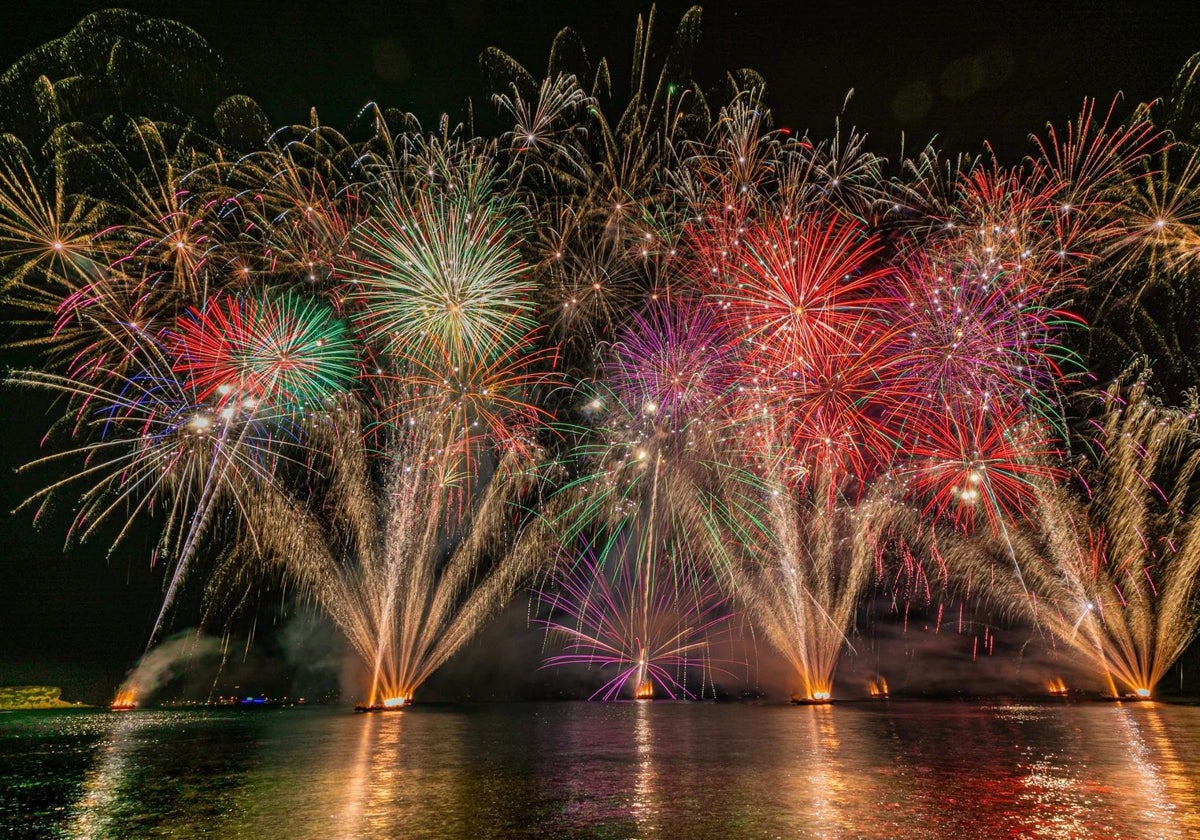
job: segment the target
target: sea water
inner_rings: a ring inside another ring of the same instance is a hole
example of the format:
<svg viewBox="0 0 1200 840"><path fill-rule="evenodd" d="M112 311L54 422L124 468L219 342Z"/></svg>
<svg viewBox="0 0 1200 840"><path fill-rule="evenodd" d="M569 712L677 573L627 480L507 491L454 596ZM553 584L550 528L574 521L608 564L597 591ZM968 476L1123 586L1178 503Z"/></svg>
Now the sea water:
<svg viewBox="0 0 1200 840"><path fill-rule="evenodd" d="M1200 707L1146 703L907 702L894 700L811 707L722 703L532 703L416 706L396 713L358 714L339 708L23 712L0 714L0 837L333 838L634 838L1179 838L1200 837Z"/></svg>

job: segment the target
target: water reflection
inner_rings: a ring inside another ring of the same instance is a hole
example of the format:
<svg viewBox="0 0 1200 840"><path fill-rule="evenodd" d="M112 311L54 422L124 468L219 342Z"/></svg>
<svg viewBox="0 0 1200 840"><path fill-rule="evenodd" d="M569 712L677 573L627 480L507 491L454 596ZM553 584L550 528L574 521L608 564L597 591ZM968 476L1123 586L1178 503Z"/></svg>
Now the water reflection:
<svg viewBox="0 0 1200 840"><path fill-rule="evenodd" d="M804 734L802 741L803 746L798 752L802 757L801 772L794 776L801 784L793 793L797 816L807 815L809 824L816 831L825 833L837 828L839 821L838 802L844 793L844 781L840 767L839 742L837 738L833 706L819 705L795 709L802 717L799 728Z"/></svg>
<svg viewBox="0 0 1200 840"><path fill-rule="evenodd" d="M1015 793L1017 806L1005 820L1014 833L1029 837L1046 838L1069 838L1107 836L1112 827L1103 824L1104 816L1093 807L1098 793L1089 780L1087 745L1081 743L1081 734L1070 719L1042 706L1015 707L1010 715L1023 724L1018 731L1021 758Z"/></svg>
<svg viewBox="0 0 1200 840"><path fill-rule="evenodd" d="M377 715L369 715L365 720L358 737L358 744L354 760L345 782L344 804L338 811L342 815L339 824L343 829L340 837L358 836L359 828L364 824L368 798L378 792L387 797L387 789L380 790L379 779L372 772L372 762L377 755L376 744L381 718ZM398 735L400 726L398 722L392 729ZM327 789L338 790L335 783ZM388 717L400 717L397 712ZM392 739L394 744L399 741L397 737Z"/></svg>
<svg viewBox="0 0 1200 840"><path fill-rule="evenodd" d="M657 779L654 763L652 737L652 701L635 701L634 739L637 768L634 783L634 794L632 804L632 814L641 835L655 834L659 828L658 824Z"/></svg>
<svg viewBox="0 0 1200 840"><path fill-rule="evenodd" d="M1168 797L1175 807L1177 824L1184 831L1184 835L1194 837L1200 836L1200 788L1197 781L1200 776L1196 771L1196 758L1200 753L1200 734L1194 726L1180 732L1177 719L1168 716L1160 703L1147 704L1146 713L1146 727L1152 747L1157 753ZM1185 761L1183 755L1188 755L1190 761Z"/></svg>
<svg viewBox="0 0 1200 840"><path fill-rule="evenodd" d="M1156 702L1131 706L1123 703L1120 712L1129 745L1129 757L1138 779L1138 786L1146 820L1158 822L1162 827L1159 837L1170 838L1196 837L1200 832L1200 808L1193 780L1195 771L1189 772L1181 760L1167 728L1161 705Z"/></svg>
<svg viewBox="0 0 1200 840"><path fill-rule="evenodd" d="M86 771L81 787L81 795L71 809L68 834L78 837L97 837L109 834L111 817L122 794L128 795L128 791L122 791L122 784L133 747L132 734L147 721L147 717L124 714L117 718L108 735L97 749L95 763Z"/></svg>
<svg viewBox="0 0 1200 840"><path fill-rule="evenodd" d="M278 836L280 825L290 826L289 837L469 837L476 814L492 810L483 791L472 792L470 749L484 746L462 732L462 723L453 716L406 711L376 714L322 713L315 715L281 715L261 732L258 745L260 767L247 778L238 800L247 803L240 810L237 832L256 837Z"/></svg>
<svg viewBox="0 0 1200 840"><path fill-rule="evenodd" d="M394 814L391 805L397 798L402 780L401 738L405 722L403 712L376 715L368 715L364 721L361 739L364 750L360 750L359 759L353 771L367 791L365 812L355 820L346 819L341 822L346 837L362 836L362 828L369 828L376 837L392 828L390 817Z"/></svg>
<svg viewBox="0 0 1200 840"><path fill-rule="evenodd" d="M556 704L416 708L392 714L358 715L331 710L224 713L173 712L7 717L0 728L0 832L54 837L227 836L466 838L493 837L779 837L1077 838L1200 837L1200 709L1159 704L997 705L892 702L828 707L747 706L692 703Z"/></svg>

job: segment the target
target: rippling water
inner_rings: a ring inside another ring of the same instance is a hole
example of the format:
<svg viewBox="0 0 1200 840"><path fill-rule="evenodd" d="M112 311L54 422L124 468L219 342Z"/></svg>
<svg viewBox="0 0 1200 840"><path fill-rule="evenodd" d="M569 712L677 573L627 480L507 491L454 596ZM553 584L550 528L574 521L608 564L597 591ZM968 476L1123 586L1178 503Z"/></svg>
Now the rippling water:
<svg viewBox="0 0 1200 840"><path fill-rule="evenodd" d="M1200 707L1102 704L1043 705L893 702L820 707L658 703L429 706L389 714L357 715L335 709L0 713L0 835L45 837L377 837L434 838L527 837L793 837L1045 838L1200 837Z"/></svg>

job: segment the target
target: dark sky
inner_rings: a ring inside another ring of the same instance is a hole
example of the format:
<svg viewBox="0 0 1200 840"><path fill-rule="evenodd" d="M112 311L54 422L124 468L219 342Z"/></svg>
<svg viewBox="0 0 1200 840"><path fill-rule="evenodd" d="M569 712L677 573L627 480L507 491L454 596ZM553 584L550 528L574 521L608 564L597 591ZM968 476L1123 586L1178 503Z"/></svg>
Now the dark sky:
<svg viewBox="0 0 1200 840"><path fill-rule="evenodd" d="M894 156L903 130L914 147L937 135L950 151L977 151L986 139L1009 161L1024 152L1026 135L1075 114L1085 95L1107 100L1124 91L1127 104L1166 95L1181 64L1200 47L1200 16L1186 3L1153 4L1128 2L891 3L880 13L865 3L708 3L697 74L703 83L714 84L726 68L749 66L763 73L779 124L826 135L849 89L856 90L846 118L871 134L874 150ZM626 0L526 3L467 0L279 2L126 2L126 7L193 26L223 58L239 88L260 102L274 122L302 121L315 104L326 123L343 124L368 100L413 110L427 123L472 95L481 108L476 57L486 46L501 46L536 73L543 70L553 34L564 25L575 26L593 52L610 56L618 86L625 78L636 15L649 5ZM161 574L148 568L149 539L138 536L105 561L100 546L63 553L66 511L34 533L28 512L0 518L0 682L47 680L85 693L106 692L141 652L160 597ZM0 69L43 41L62 35L85 13L106 7L106 3L12 0L0 4ZM38 453L38 431L49 423L45 402L5 394L0 400L9 431L0 459L3 475ZM37 481L24 477L5 480L0 505L10 510ZM688 4L659 3L660 36L666 37Z"/></svg>
<svg viewBox="0 0 1200 840"><path fill-rule="evenodd" d="M699 75L711 83L728 67L754 66L767 78L771 101L783 125L825 131L850 88L856 91L848 116L875 136L880 152L894 149L901 129L920 141L937 133L952 150L976 150L985 138L998 143L1002 152L1018 154L1028 133L1076 112L1084 95L1108 99L1121 90L1133 101L1165 95L1182 62L1200 48L1200 17L1185 3L1092 2L912 3L863 4L791 2L716 2L706 5ZM624 79L636 15L650 5L632 0L589 2L489 2L485 0L417 0L269 3L229 0L146 0L123 4L144 13L177 19L196 29L226 60L232 76L279 122L303 119L313 104L331 124L343 123L367 100L414 109L425 120L478 94L476 57L485 46L499 46L536 71L544 69L552 36L565 24L577 29L594 52L612 57L616 80ZM64 33L80 16L107 3L18 0L0 4L0 67L35 45ZM659 3L659 19L664 37L689 4Z"/></svg>

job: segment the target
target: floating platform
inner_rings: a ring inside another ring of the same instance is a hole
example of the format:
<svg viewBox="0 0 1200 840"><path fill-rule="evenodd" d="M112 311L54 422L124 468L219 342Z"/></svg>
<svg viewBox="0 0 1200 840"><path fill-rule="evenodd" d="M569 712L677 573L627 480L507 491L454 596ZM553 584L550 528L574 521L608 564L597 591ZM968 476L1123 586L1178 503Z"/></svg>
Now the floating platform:
<svg viewBox="0 0 1200 840"><path fill-rule="evenodd" d="M354 713L394 712L399 711L412 705L412 700L408 699L393 701L386 701L379 703L361 703L354 706Z"/></svg>

